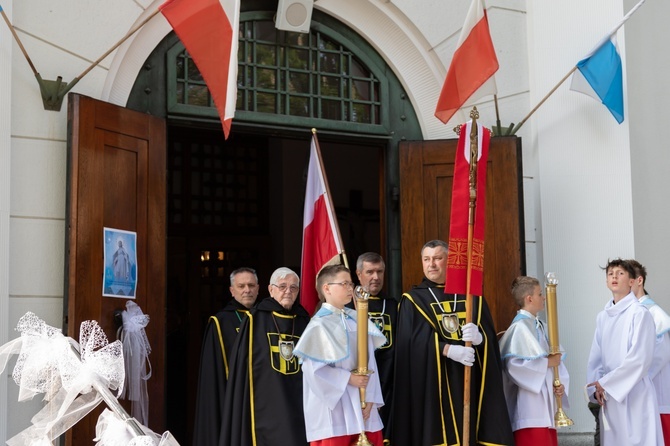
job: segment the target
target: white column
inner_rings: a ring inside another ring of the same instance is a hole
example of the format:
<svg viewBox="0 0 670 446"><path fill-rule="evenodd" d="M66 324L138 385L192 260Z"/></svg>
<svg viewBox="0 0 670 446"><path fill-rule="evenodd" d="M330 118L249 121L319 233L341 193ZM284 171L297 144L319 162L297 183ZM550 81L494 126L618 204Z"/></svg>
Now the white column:
<svg viewBox="0 0 670 446"><path fill-rule="evenodd" d="M9 285L9 221L10 205L11 125L11 79L13 38L3 19L0 25L0 345L4 345L9 339L8 329ZM7 439L7 418L8 408L7 377L11 371L5 370L0 376L0 415L0 438L0 443L4 444ZM4 0L1 5L11 22L12 0Z"/></svg>

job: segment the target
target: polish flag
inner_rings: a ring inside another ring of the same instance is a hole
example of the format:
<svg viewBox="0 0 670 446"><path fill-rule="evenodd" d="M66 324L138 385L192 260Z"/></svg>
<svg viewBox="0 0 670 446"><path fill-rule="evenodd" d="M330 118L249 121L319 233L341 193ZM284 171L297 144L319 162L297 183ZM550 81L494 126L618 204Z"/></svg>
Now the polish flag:
<svg viewBox="0 0 670 446"><path fill-rule="evenodd" d="M497 88L494 75L499 66L490 35L487 16L482 0L473 0L460 35L457 47L451 62L436 108L435 116L446 124L450 119L462 106L472 104L482 97L497 94Z"/></svg>
<svg viewBox="0 0 670 446"><path fill-rule="evenodd" d="M199 70L211 94L221 120L225 138L228 137L235 111L237 95L237 59L240 0L168 0L158 7L178 36Z"/></svg>
<svg viewBox="0 0 670 446"><path fill-rule="evenodd" d="M322 163L316 134L314 134L311 143L305 199L303 223L303 238L301 268L301 281L300 302L310 315L313 314L319 300L316 288L316 276L324 265L341 263L339 254L343 252L336 217L327 185L326 175L322 168Z"/></svg>

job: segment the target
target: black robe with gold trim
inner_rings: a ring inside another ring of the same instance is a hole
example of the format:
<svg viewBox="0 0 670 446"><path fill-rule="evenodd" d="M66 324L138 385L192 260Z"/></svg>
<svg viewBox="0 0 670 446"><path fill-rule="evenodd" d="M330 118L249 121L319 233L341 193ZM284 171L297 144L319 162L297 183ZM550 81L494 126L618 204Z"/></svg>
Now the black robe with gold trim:
<svg viewBox="0 0 670 446"><path fill-rule="evenodd" d="M266 298L257 304L248 317L242 324L231 354L229 379L225 399L224 414L219 446L307 446L304 422L302 373L298 358L292 355L292 350L286 348L287 344L279 344L293 341L294 347L309 322L309 315L297 301L290 310L286 310L272 298Z"/></svg>
<svg viewBox="0 0 670 446"><path fill-rule="evenodd" d="M423 282L404 295L399 305L396 338L396 359L394 397L392 412L393 424L391 444L401 446L462 445L464 370L465 366L442 355L445 344L464 345L460 328L465 322L465 296L445 295L443 287L424 278ZM478 325L483 336L483 342L475 347L475 362L471 370L471 386L470 445L513 445L514 441L504 396L502 381L502 367L497 339L492 319L485 299L473 296L473 323ZM458 320L447 318L442 322L443 314L455 314ZM429 289L433 290L439 304L434 299ZM451 334L447 329L456 330Z"/></svg>
<svg viewBox="0 0 670 446"><path fill-rule="evenodd" d="M214 316L209 318L203 339L200 362L193 441L193 445L218 445L221 429L221 422L223 414L225 393L229 370L229 357L241 323L247 316L249 310L233 298L225 307Z"/></svg>

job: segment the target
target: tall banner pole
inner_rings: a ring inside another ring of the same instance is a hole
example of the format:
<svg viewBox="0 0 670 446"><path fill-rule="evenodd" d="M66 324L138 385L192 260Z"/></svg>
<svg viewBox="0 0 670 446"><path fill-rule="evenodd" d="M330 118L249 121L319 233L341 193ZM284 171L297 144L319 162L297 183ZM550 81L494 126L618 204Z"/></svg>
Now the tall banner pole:
<svg viewBox="0 0 670 446"><path fill-rule="evenodd" d="M316 128L312 128L312 132L319 166L321 170L324 179L329 208L331 209L333 218L336 224L335 223L336 236L342 248L339 254L341 262L345 267L349 268L347 256L343 246L341 234L335 213L335 208L332 200L332 196L322 158L320 147L317 136L317 132Z"/></svg>
<svg viewBox="0 0 670 446"><path fill-rule="evenodd" d="M479 117L479 113L475 107L470 114L472 121L470 136L469 191L469 207L467 251L466 288L466 315L465 324L472 323L473 301L471 290L471 279L473 264L473 245L477 191L477 171L478 149L478 131L477 120ZM463 446L469 445L471 397L470 393L471 381L471 367L464 367L463 424ZM472 347L472 342L465 342L466 347Z"/></svg>

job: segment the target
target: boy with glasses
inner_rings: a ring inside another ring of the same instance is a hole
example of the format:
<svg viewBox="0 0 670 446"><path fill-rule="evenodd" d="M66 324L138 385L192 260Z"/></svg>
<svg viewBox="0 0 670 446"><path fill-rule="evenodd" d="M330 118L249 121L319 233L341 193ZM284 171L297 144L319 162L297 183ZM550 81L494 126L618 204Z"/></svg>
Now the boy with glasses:
<svg viewBox="0 0 670 446"><path fill-rule="evenodd" d="M303 400L305 424L307 439L312 446L350 446L363 431L372 445L381 446L383 442L382 423L378 410L384 403L382 396L374 351L385 343L386 339L371 321L367 321L368 359L367 369L373 373L369 375L358 375L352 372L357 366L358 351L357 344L357 311L345 307L353 298L353 287L350 271L344 265L331 265L323 268L318 274L316 286L322 305L311 320L296 347L295 354L301 358L303 374ZM365 388L365 407L362 409L360 388Z"/></svg>

